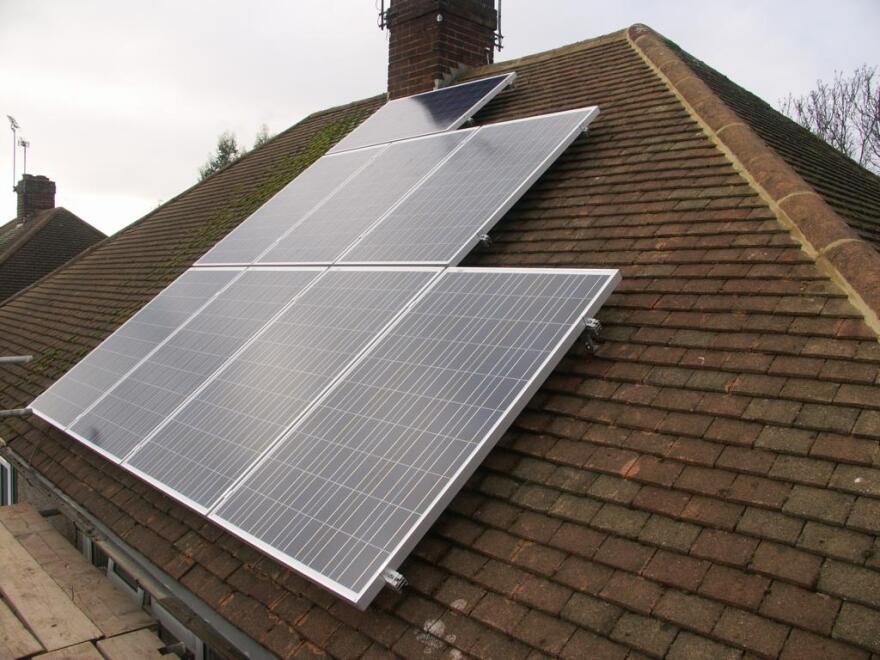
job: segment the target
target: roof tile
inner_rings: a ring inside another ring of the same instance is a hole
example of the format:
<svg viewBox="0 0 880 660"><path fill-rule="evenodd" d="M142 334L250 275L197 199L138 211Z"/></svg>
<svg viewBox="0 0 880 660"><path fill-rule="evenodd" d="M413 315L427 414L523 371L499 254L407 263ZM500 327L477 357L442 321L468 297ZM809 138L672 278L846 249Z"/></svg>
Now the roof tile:
<svg viewBox="0 0 880 660"><path fill-rule="evenodd" d="M774 657L779 654L789 632L788 628L742 610L726 608L715 627L714 634L724 640L732 644L766 657Z"/></svg>

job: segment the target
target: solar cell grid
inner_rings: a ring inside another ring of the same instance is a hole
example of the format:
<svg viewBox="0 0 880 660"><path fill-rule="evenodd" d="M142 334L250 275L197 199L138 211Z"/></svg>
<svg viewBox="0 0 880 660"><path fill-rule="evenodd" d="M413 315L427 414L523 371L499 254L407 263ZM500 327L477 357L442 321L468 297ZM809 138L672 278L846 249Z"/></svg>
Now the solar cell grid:
<svg viewBox="0 0 880 660"><path fill-rule="evenodd" d="M245 220L197 261L197 265L224 264L253 264L262 253L324 201L340 186L383 150L384 145L372 149L320 158Z"/></svg>
<svg viewBox="0 0 880 660"><path fill-rule="evenodd" d="M102 394L155 348L224 286L228 285L241 271L214 269L198 271L188 270L154 298L40 396L31 404L37 413L50 419L62 428L67 426L85 409L95 402Z"/></svg>
<svg viewBox="0 0 880 660"><path fill-rule="evenodd" d="M260 259L259 263L330 263L336 260L349 245L382 216L418 182L472 135L473 131L459 131L392 144L365 167L325 203L283 237Z"/></svg>
<svg viewBox="0 0 880 660"><path fill-rule="evenodd" d="M515 79L515 73L511 73L452 86L408 97L391 100L379 109L329 151L333 153L455 129L459 127Z"/></svg>
<svg viewBox="0 0 880 660"><path fill-rule="evenodd" d="M388 215L341 257L340 263L410 263L457 264L477 242L480 234L489 230L571 143L599 112L595 107L484 126Z"/></svg>
<svg viewBox="0 0 880 660"><path fill-rule="evenodd" d="M92 446L120 460L133 449L200 385L285 305L319 274L319 270L292 270L286 271L252 270L245 273L215 298L75 422L71 425L70 430Z"/></svg>
<svg viewBox="0 0 880 660"><path fill-rule="evenodd" d="M338 375L367 344L377 337L382 328L435 276L438 270L348 270L329 270L306 291L165 424L126 462L130 466L199 507L209 507Z"/></svg>
<svg viewBox="0 0 880 660"><path fill-rule="evenodd" d="M214 519L357 604L366 605L381 584L380 573L393 559L399 560L440 511L440 498L451 497L504 429L579 332L580 319L600 306L617 280L616 271L490 271L457 269L446 272L329 393L215 510Z"/></svg>

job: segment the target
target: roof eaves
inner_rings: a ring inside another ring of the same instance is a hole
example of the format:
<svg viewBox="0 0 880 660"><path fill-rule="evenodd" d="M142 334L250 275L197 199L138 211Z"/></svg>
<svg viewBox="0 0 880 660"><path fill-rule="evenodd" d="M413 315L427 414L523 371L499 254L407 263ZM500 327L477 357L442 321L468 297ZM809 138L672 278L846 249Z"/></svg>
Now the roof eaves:
<svg viewBox="0 0 880 660"><path fill-rule="evenodd" d="M880 336L880 252L856 234L839 214L778 154L759 137L757 133L717 96L672 49L668 47L654 30L642 24L635 24L626 32L629 43L661 80L666 84L704 131L766 202L779 220L823 271L843 290L871 328Z"/></svg>

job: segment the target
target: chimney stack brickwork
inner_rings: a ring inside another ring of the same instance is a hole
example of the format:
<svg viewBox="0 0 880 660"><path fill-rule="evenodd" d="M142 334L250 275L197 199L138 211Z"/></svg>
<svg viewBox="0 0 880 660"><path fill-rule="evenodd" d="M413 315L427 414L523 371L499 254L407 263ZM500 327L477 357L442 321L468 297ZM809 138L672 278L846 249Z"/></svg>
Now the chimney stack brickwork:
<svg viewBox="0 0 880 660"><path fill-rule="evenodd" d="M389 33L388 93L391 99L431 90L435 87L435 81L444 79L459 67L474 67L491 63L493 58L497 15L493 0L392 0L387 17Z"/></svg>
<svg viewBox="0 0 880 660"><path fill-rule="evenodd" d="M31 217L37 212L55 208L55 200L56 184L46 176L38 175L24 174L16 187L17 197L17 218L24 219Z"/></svg>

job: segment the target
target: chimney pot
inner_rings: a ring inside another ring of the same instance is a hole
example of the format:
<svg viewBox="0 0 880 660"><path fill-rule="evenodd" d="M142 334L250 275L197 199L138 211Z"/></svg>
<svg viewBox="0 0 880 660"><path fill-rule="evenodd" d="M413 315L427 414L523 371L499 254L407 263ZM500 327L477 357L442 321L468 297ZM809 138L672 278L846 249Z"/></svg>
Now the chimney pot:
<svg viewBox="0 0 880 660"><path fill-rule="evenodd" d="M40 175L24 174L15 189L17 193L17 216L19 220L26 220L38 212L55 208L55 200L56 184L46 176Z"/></svg>

